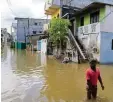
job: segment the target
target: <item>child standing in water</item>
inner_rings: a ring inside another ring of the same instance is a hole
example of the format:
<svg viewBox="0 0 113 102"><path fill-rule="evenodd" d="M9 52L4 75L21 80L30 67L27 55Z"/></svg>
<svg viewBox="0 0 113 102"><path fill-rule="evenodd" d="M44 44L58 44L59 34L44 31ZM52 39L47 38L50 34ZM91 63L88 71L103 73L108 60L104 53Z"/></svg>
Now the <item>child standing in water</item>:
<svg viewBox="0 0 113 102"><path fill-rule="evenodd" d="M92 96L95 100L97 96L97 83L98 79L102 88L103 91L104 89L104 87L101 76L100 77L100 72L98 68L96 68L96 65L97 61L93 59L93 60L90 61L90 68L87 69L86 72L87 88L86 86L87 92L87 99L91 99Z"/></svg>

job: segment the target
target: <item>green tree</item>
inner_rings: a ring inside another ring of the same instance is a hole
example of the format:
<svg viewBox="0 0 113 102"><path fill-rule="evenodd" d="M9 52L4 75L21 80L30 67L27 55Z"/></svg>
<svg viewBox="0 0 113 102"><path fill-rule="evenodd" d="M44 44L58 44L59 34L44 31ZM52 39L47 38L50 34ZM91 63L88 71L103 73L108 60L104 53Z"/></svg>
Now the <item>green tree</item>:
<svg viewBox="0 0 113 102"><path fill-rule="evenodd" d="M65 19L57 18L53 18L50 23L49 34L50 39L55 43L58 43L59 40L64 40L66 35L67 35L68 27L70 24L69 20Z"/></svg>
<svg viewBox="0 0 113 102"><path fill-rule="evenodd" d="M60 45L60 51L61 49L61 42L62 42L67 38L64 36L67 36L68 27L70 24L69 20L60 18L53 18L50 23L49 32L49 37L52 42L56 45Z"/></svg>

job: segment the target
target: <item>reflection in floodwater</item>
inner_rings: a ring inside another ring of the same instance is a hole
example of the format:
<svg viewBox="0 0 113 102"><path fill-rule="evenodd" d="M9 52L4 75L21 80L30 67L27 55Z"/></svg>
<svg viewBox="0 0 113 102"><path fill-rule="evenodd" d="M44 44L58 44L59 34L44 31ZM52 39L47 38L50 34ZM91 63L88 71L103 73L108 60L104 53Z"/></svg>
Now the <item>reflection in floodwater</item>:
<svg viewBox="0 0 113 102"><path fill-rule="evenodd" d="M2 102L113 102L113 67L112 65L106 66L108 65L99 65L105 86L105 90L103 92L101 89L99 84L98 87L98 97L96 101L90 100L92 101L85 101L86 94L85 85L86 85L85 78L85 69L89 67L88 64L73 64L75 63L69 64L63 64L58 62L58 61L51 57L46 57L46 55L44 54L38 53L34 53L29 51L23 50L18 50L10 49L6 47L6 51L2 54L1 59L2 59L1 66L1 73L2 79L1 83L2 87L2 94L1 92L2 98Z"/></svg>

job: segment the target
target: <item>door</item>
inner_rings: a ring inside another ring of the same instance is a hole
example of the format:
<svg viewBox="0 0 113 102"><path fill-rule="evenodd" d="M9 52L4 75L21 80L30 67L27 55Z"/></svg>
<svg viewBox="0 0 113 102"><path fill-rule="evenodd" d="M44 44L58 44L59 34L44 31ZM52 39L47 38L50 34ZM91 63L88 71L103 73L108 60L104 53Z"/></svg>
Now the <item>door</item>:
<svg viewBox="0 0 113 102"><path fill-rule="evenodd" d="M74 28L75 24L74 25L74 20L69 21L71 22L71 26L69 27L73 35L74 35L74 30L75 32Z"/></svg>

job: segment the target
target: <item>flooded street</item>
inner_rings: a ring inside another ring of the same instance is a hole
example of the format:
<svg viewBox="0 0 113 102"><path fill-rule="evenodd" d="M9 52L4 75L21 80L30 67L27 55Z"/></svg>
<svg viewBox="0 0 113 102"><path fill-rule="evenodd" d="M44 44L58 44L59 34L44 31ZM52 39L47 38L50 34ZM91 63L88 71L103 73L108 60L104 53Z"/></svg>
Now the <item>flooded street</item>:
<svg viewBox="0 0 113 102"><path fill-rule="evenodd" d="M6 46L1 57L1 92L2 102L83 102L86 97L86 93L85 86L86 85L85 78L85 70L90 66L87 64L81 64L79 65L74 63L72 64L63 64L51 57L47 57L43 54L37 53L33 53L28 51L22 50L11 49L7 47ZM105 87L105 91L102 91L100 85L98 85L98 97L97 102L113 102L113 65L108 65L110 66L104 65L98 65L100 68L101 73Z"/></svg>

